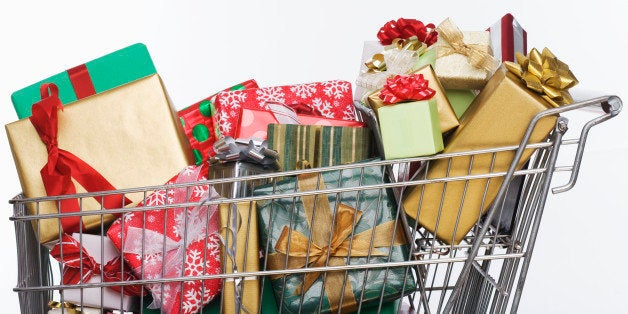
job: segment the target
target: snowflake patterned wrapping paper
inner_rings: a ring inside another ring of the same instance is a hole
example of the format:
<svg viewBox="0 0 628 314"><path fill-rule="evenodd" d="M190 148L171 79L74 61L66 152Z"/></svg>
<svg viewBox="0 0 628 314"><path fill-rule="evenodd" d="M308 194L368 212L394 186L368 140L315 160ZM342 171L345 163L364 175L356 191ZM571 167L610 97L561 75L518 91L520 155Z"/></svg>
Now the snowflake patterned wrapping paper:
<svg viewBox="0 0 628 314"><path fill-rule="evenodd" d="M315 189L319 190L384 184L382 167L376 166L366 167L302 175L256 188L254 195L275 195L272 200L257 201L261 245L267 255L267 263L264 269L285 270L285 239L289 236L291 255L299 247L305 250L312 244L310 252L318 251L315 247L323 248L320 259L310 256L310 267L324 266L327 246L333 224L332 244L342 244L330 255L329 266L394 262L408 260L407 249L400 225L395 223L397 215L394 199L384 189L368 189L360 191L305 196L293 198L281 198L281 194ZM364 310L371 304L377 304L382 296L384 302L400 298L402 294L409 293L417 287L409 268L393 267L385 269L355 270L344 272L329 272L324 276L320 273L305 277L301 274L271 277L276 299L285 313L305 312L310 313L319 311L319 300L322 304L321 312L354 311L360 304ZM289 255L287 268L300 268L305 266L305 258ZM351 257L347 257L347 246L352 241ZM306 242L297 241L299 237ZM339 304L341 296L343 301Z"/></svg>
<svg viewBox="0 0 628 314"><path fill-rule="evenodd" d="M192 162L189 145L180 129L161 79L157 74L63 106L63 111L58 111L57 143L59 148L70 152L91 166L116 188L121 189L162 184ZM47 195L40 169L50 160L46 146L32 123L28 118L5 125L22 188L26 197L38 197ZM93 215L85 216L73 215L60 219L56 218L33 220L33 227L40 241L44 243L59 239L60 224L66 233L77 232L81 219L83 229L100 228L103 219L106 224L114 220L113 215ZM56 201L27 203L28 215L60 213ZM81 198L81 207L83 211L101 210L102 206L95 198ZM141 193L127 193L126 197L136 204L144 197ZM87 188L75 183L77 193L85 192ZM61 212L68 212L70 207L61 201ZM122 206L120 202L104 208L118 208Z"/></svg>
<svg viewBox="0 0 628 314"><path fill-rule="evenodd" d="M240 272L254 272L259 271L259 250L257 212L255 202L221 203L219 209L221 232L224 242L222 250L224 273L228 274ZM223 288L222 297L223 314L256 313L260 305L260 278L254 277L246 277L242 278L227 278ZM239 285L235 283L242 281Z"/></svg>
<svg viewBox="0 0 628 314"><path fill-rule="evenodd" d="M139 278L143 273L145 279L162 279L162 269L165 275L163 278L188 277L217 274L221 273L219 225L217 206L200 206L201 202L219 197L212 186L204 185L195 185L188 188L170 188L157 190L146 198L139 206L159 206L183 203L198 203L196 207L147 210L125 214L110 227L107 234L117 248L123 252L123 256ZM220 292L221 279L201 280L189 279L182 284L178 282L147 285L152 294L155 303L153 307L161 307L163 313L196 313ZM165 185L205 180L206 167L188 166Z"/></svg>
<svg viewBox="0 0 628 314"><path fill-rule="evenodd" d="M197 165L208 161L208 158L214 156L213 144L217 139L221 138L221 134L218 125L215 106L215 100L217 93L179 111L177 114L181 122L184 131L190 143L195 160ZM251 79L224 90L226 91L245 90L243 89L257 88L258 86L255 80Z"/></svg>
<svg viewBox="0 0 628 314"><path fill-rule="evenodd" d="M340 80L299 84L288 86L277 86L237 91L228 91L219 93L215 103L220 131L223 136L230 136L236 138L235 129L242 108L258 110L268 110L267 102L273 102L287 105L302 104L311 105L325 117L346 120L355 120L355 111L353 105L351 83Z"/></svg>
<svg viewBox="0 0 628 314"><path fill-rule="evenodd" d="M370 129L363 127L348 127L309 125L279 124L269 124L268 129L268 147L279 152L278 162L283 171L315 167L313 168L353 163L364 160L371 156L372 146L371 133Z"/></svg>

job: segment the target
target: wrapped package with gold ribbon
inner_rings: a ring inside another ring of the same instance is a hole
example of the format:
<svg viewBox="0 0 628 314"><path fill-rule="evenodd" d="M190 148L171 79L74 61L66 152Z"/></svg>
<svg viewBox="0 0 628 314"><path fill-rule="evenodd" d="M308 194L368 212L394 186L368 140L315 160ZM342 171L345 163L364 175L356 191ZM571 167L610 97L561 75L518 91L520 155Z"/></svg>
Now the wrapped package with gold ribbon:
<svg viewBox="0 0 628 314"><path fill-rule="evenodd" d="M477 90L482 89L495 70L499 67L500 62L492 56L492 52L490 44L490 35L488 31L467 32L463 32L448 18L441 23L437 28L439 39L433 47L437 52L437 57L434 66L435 71L442 85L447 89L473 89Z"/></svg>
<svg viewBox="0 0 628 314"><path fill-rule="evenodd" d="M43 100L33 105L33 116L9 124L5 127L25 197L53 196L155 185L161 184L193 161L189 147L180 128L159 75L152 75L77 101L62 108L56 85L47 83L41 90ZM67 213L117 208L142 201L144 193L131 193L123 196L114 194L102 197L27 203L29 215ZM60 231L70 233L99 226L114 220L112 215L73 216L33 220L34 230L41 242L46 243L60 238Z"/></svg>
<svg viewBox="0 0 628 314"><path fill-rule="evenodd" d="M361 168L300 175L255 189L254 195L274 195L274 199L257 202L261 244L267 253L265 269L274 270L309 268L404 261L408 256L401 225L396 223L396 205L386 190L378 189L282 198L280 194L372 185L384 183L382 168L374 166ZM377 304L383 295L383 301L394 300L415 289L416 285L410 270L402 266L383 269L335 271L273 276L271 280L275 295L283 312L348 312L356 310L360 304L364 310L371 303Z"/></svg>
<svg viewBox="0 0 628 314"><path fill-rule="evenodd" d="M225 243L221 246L223 259L224 273L251 272L259 271L259 262L257 209L254 202L220 203L219 213L221 225L221 233ZM222 294L222 313L256 313L260 304L260 279L256 277L245 277L243 278L226 278Z"/></svg>
<svg viewBox="0 0 628 314"><path fill-rule="evenodd" d="M504 146L519 145L533 117L541 111L572 102L568 89L578 83L566 64L560 61L546 48L542 53L534 48L528 56L517 55L518 64L507 62L493 76L462 117L460 126L449 138L444 151L446 153L485 149ZM419 224L434 234L445 243L459 243L481 216L489 207L494 199L503 181L502 176L489 179L484 178L427 184L408 189L403 201L404 209L409 216L418 220ZM440 159L430 162L425 178L430 179L502 172L506 172L514 157L513 150L496 153L494 161L492 154L484 154L454 157L450 159ZM538 142L544 140L555 125L557 116L547 116L538 122L529 141ZM535 150L527 149L518 164L519 170Z"/></svg>

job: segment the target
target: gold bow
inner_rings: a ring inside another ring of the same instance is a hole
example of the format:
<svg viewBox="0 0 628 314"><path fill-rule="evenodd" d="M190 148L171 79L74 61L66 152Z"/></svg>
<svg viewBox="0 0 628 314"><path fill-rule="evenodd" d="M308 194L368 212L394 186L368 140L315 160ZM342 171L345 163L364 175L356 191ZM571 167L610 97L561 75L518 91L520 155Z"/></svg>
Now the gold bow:
<svg viewBox="0 0 628 314"><path fill-rule="evenodd" d="M48 306L52 309L63 309L64 313L73 314L83 314L84 312L78 308L76 304L68 302L60 302L51 300L50 302L49 300Z"/></svg>
<svg viewBox="0 0 628 314"><path fill-rule="evenodd" d="M367 73L374 73L387 71L387 66L385 61L384 54L388 52L389 53L394 50L399 51L408 51L413 52L413 56L420 56L424 52L427 47L426 44L418 40L417 36L413 36L406 39L399 38L395 38L390 45L384 46L384 53L377 53L372 56L365 64L367 68ZM403 74L401 73L395 73L398 74Z"/></svg>
<svg viewBox="0 0 628 314"><path fill-rule="evenodd" d="M463 34L450 18L448 18L437 27L438 35L449 45L438 46L438 58L457 53L466 56L470 64L476 68L483 69L489 73L493 73L501 63L489 53L481 49L479 45L467 44L463 42Z"/></svg>
<svg viewBox="0 0 628 314"><path fill-rule="evenodd" d="M389 254L376 249L406 243L398 225L395 234L395 221L389 221L352 236L355 226L362 216L362 212L342 203L338 205L338 209L334 220L328 198L324 196L305 195L301 197L311 234L311 242L309 237L297 231L284 227L275 247L276 252L268 256L268 262L271 269L280 269L287 266L290 270L305 267L344 266L348 257L384 256ZM343 310L350 310L358 308L351 284L347 279L343 292L344 271L328 272L323 281L331 312L338 311L341 299ZM300 192L318 189L325 189L324 182L318 180L318 173L300 175L297 180ZM295 294L305 293L315 282L320 277L321 272L306 273L303 282L296 289ZM334 225L334 230L330 231L328 227ZM374 232L375 236L371 243L371 236ZM274 278L283 276L279 275Z"/></svg>
<svg viewBox="0 0 628 314"><path fill-rule="evenodd" d="M526 57L517 51L516 57L517 63L509 62L504 62L507 69L523 80L528 88L538 93L554 107L572 103L573 99L567 90L579 83L578 81L569 69L568 65L559 60L548 48L544 48L541 53L534 47Z"/></svg>

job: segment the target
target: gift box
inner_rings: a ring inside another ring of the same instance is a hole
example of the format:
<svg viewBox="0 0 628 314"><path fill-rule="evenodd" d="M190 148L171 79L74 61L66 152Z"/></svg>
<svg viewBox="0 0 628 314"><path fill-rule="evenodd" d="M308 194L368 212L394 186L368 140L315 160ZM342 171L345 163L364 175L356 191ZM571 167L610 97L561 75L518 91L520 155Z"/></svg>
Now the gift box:
<svg viewBox="0 0 628 314"><path fill-rule="evenodd" d="M444 135L459 126L459 122L455 112L451 105L445 90L441 85L433 69L429 64L413 72L415 75L421 74L427 82L430 89L434 90L434 94L431 98L436 102L438 119L440 126L440 130ZM386 106L386 105L379 95L380 91L375 92L368 96L367 101L368 105L378 114L378 109Z"/></svg>
<svg viewBox="0 0 628 314"><path fill-rule="evenodd" d="M64 234L61 241L52 248L51 255L60 262L63 268L62 284L66 285L110 282L115 281L130 281L138 279L130 273L130 268L124 264L126 271L121 272L123 262L117 250L108 238L98 235L75 233L71 235ZM84 306L97 308L120 309L127 311L137 309L138 296L144 294L141 284L134 286L118 286L99 288L101 287L78 289L64 289L62 293L64 301Z"/></svg>
<svg viewBox="0 0 628 314"><path fill-rule="evenodd" d="M268 129L268 148L278 151L278 161L282 171L301 169L312 167L314 168L352 163L369 158L371 153L371 134L369 128L359 127L340 127L330 126L269 124Z"/></svg>
<svg viewBox="0 0 628 314"><path fill-rule="evenodd" d="M471 90L464 90L446 89L445 94L457 118L460 119L464 113L468 108L476 96L476 93Z"/></svg>
<svg viewBox="0 0 628 314"><path fill-rule="evenodd" d="M337 80L308 83L288 86L277 86L243 90L222 92L217 95L215 102L220 131L223 136L236 137L235 130L242 108L258 110L268 110L268 103L278 103L287 105L302 104L310 105L317 109L322 115L328 118L347 120L356 120L352 97L351 84L345 81Z"/></svg>
<svg viewBox="0 0 628 314"><path fill-rule="evenodd" d="M434 47L437 51L438 55L434 65L435 72L444 88L449 89L470 89L477 90L482 89L495 70L499 67L500 62L492 57L490 42L490 35L487 31L469 32L461 32L455 24L448 18L437 27L439 38Z"/></svg>
<svg viewBox="0 0 628 314"><path fill-rule="evenodd" d="M185 134L189 141L197 165L207 161L210 157L214 155L213 144L216 140L222 137L219 129L214 102L217 95L217 93L181 110L177 114L183 127ZM225 90L242 90L250 88L258 88L256 81L252 79L230 87Z"/></svg>
<svg viewBox="0 0 628 314"><path fill-rule="evenodd" d="M236 203L221 203L219 209L221 225L221 232L224 242L222 250L224 273L229 274L240 272L254 272L259 271L259 255L257 221L257 211L255 202L240 202ZM226 278L222 295L222 302L223 313L252 313L257 311L260 306L260 279L254 276L241 278Z"/></svg>
<svg viewBox="0 0 628 314"><path fill-rule="evenodd" d="M527 54L527 33L517 21L512 14L508 13L495 23L489 28L491 44L493 54L498 60L514 62L516 53Z"/></svg>
<svg viewBox="0 0 628 314"><path fill-rule="evenodd" d="M221 269L219 225L217 205L202 206L203 201L217 199L219 196L211 186L199 184L181 188L167 188L168 185L201 181L206 180L204 167L189 166L167 182L165 187L156 191L137 206L150 206L151 208L144 211L126 213L112 224L107 234L137 276L145 276L141 279L153 279L187 277L184 282L174 282L146 284L155 302L149 308L161 308L163 313L196 313L221 291L221 279L198 280L197 276L220 274ZM197 203L192 207L177 207L165 209L158 206L182 204L183 203Z"/></svg>
<svg viewBox="0 0 628 314"><path fill-rule="evenodd" d="M441 133L436 104L434 100L422 100L381 107L378 111L379 122L385 159L394 159L431 155L443 150L443 138Z"/></svg>
<svg viewBox="0 0 628 314"><path fill-rule="evenodd" d="M189 148L179 129L166 92L158 75L153 75L71 104L57 113L57 108L61 106L53 85L49 85L51 94L32 107L40 113L28 119L23 119L5 126L24 195L30 197L50 196L155 185L161 184L190 163ZM104 208L120 208L124 205L141 201L143 193L127 193L124 198L119 195L91 198L81 198L81 206L78 199L27 203L28 215L47 214L97 210ZM80 219L85 230L97 227L114 219L112 215L97 215L81 216L75 215L59 219L55 218L32 220L35 232L42 243L58 239L60 230L67 233L78 232ZM56 154L48 154L49 149Z"/></svg>
<svg viewBox="0 0 628 314"><path fill-rule="evenodd" d="M237 125L236 132L237 138L254 138L263 140L267 140L267 129L270 124L291 124L314 125L339 126L343 126L364 127L363 123L359 121L332 119L320 116L308 114L300 114L296 112L290 112L291 109L282 105L269 105L269 110L255 110L243 108ZM279 107L279 111L273 109ZM288 120L284 118L288 115Z"/></svg>
<svg viewBox="0 0 628 314"><path fill-rule="evenodd" d="M533 117L543 110L571 102L567 89L578 83L566 65L558 60L549 50L545 49L542 54L533 49L529 57L519 56L520 65L509 65L512 70L508 72L504 66L496 72L462 117L460 127L449 137L444 153L486 149L505 146L519 145ZM504 177L495 177L490 179L485 178L426 184L409 188L403 200L405 210L408 215L447 244L459 243L494 200ZM494 154L480 154L472 156L461 156L430 161L425 179L431 179L491 173L506 172L515 156L513 151L505 151ZM547 116L539 121L531 135L530 143L543 141L555 125L557 116ZM542 73L550 77L542 81L533 75L538 71L528 71L528 69L540 68L542 64L548 68ZM534 150L526 149L518 164L518 170L529 159ZM535 87L534 82L542 82L546 84L555 84L533 90L526 86ZM542 94L543 90L553 91L550 95Z"/></svg>
<svg viewBox="0 0 628 314"><path fill-rule="evenodd" d="M85 314L101 314L103 309L99 308L85 307L81 307L73 303L67 302L62 302L64 303L54 301L50 301L49 304L50 310L48 310L47 314L72 314L76 313Z"/></svg>
<svg viewBox="0 0 628 314"><path fill-rule="evenodd" d="M257 201L259 227L262 247L268 253L265 266L267 270L297 269L302 268L406 261L408 256L401 227L395 221L395 203L385 190L375 189L349 192L281 198L281 194L308 191L384 184L382 167L376 166L300 175L265 186L257 187L254 195L273 195L274 199ZM415 291L415 282L406 267L384 269L354 270L335 272L270 276L277 301L283 312L347 312L356 310L359 303L364 308L379 302L381 297L384 302L400 298L404 292ZM328 246L330 238L335 250L328 252L324 248ZM351 255L347 256L349 245L351 245ZM322 309L318 308L320 299Z"/></svg>
<svg viewBox="0 0 628 314"><path fill-rule="evenodd" d="M156 73L156 71L146 46L141 43L137 43L88 62L47 78L13 93L11 98L19 119L28 118L31 114L31 106L40 100L40 86L45 83L55 83L59 89L59 98L64 105L86 97L106 91Z"/></svg>

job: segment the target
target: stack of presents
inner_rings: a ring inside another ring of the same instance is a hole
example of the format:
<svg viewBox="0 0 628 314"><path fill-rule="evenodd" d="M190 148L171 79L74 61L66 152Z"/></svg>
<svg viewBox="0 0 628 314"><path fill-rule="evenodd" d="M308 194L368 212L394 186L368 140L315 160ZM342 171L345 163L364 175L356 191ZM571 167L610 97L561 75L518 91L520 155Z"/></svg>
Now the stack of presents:
<svg viewBox="0 0 628 314"><path fill-rule="evenodd" d="M5 126L24 195L28 198L55 197L27 204L28 216L52 215L31 220L36 237L60 265L62 290L50 304L50 313L78 310L88 313L208 313L297 312L396 312L402 297L417 290L417 281L408 267L358 268L347 271L297 272L303 268L409 261L408 243L398 216L404 215L448 246L460 243L490 205L502 183L500 177L448 182L411 186L397 200L388 188L350 189L388 183L383 161L518 145L533 117L543 110L572 102L567 89L578 83L567 66L546 48L527 50L525 32L510 13L484 31L463 31L449 18L437 25L403 18L386 23L364 46L360 72L355 83L335 80L266 87L251 79L227 88L177 112L145 46L138 43L50 77L14 93L11 98L20 120ZM464 176L472 173L505 172L514 157L511 151L488 156L463 156L429 161L422 174L424 179ZM280 176L248 182L214 184L206 179L224 179L282 171ZM532 142L543 141L553 129L557 116L542 118L532 135ZM322 167L365 163L363 167L322 169ZM147 192L133 192L136 187L155 187ZM256 201L239 201L244 196L258 197ZM519 167L532 155L526 150ZM317 195L315 191L346 189ZM238 277L221 274L254 273ZM296 196L281 196L310 191Z"/></svg>

